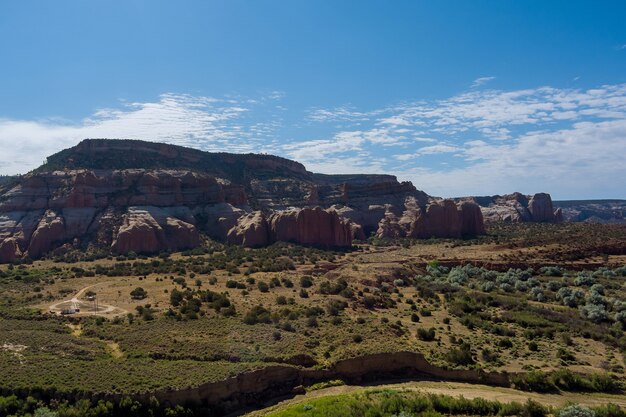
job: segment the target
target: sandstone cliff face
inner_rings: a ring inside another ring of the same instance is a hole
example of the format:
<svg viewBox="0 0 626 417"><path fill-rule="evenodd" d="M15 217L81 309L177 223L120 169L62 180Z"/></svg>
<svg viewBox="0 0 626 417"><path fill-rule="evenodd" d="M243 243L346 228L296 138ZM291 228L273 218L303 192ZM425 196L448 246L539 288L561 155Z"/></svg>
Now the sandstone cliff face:
<svg viewBox="0 0 626 417"><path fill-rule="evenodd" d="M111 246L112 252L124 254L132 251L138 253L154 253L163 250L171 250L192 248L199 245L199 234L195 226L179 219L169 216L167 212L153 207L131 207L123 217L123 221Z"/></svg>
<svg viewBox="0 0 626 417"><path fill-rule="evenodd" d="M264 215L259 211L255 211L239 218L236 225L228 231L227 242L233 244L239 244L248 247L259 247L268 245L270 242L270 235L267 221Z"/></svg>
<svg viewBox="0 0 626 417"><path fill-rule="evenodd" d="M271 238L274 241L282 241L298 243L308 245L337 246L350 246L352 242L352 230L349 222L342 218L332 209L324 210L319 207L309 208L289 210L272 214L268 220Z"/></svg>
<svg viewBox="0 0 626 417"><path fill-rule="evenodd" d="M0 242L0 263L13 262L21 256L21 252L18 245L16 240L13 238L9 238Z"/></svg>
<svg viewBox="0 0 626 417"><path fill-rule="evenodd" d="M113 253L140 252L153 253L161 251L190 248L199 245L201 234L226 242L248 246L261 246L281 240L309 245L348 246L355 239L363 239L380 230L382 235L421 237L439 236L452 237L483 232L482 223L470 205L460 206L432 202L431 198L408 182L400 182L392 175L326 175L309 173L300 163L268 155L213 154L175 146L138 141L114 140L87 140L76 146L51 156L46 164L29 174L2 184L0 191L0 262L8 262L24 256L36 258L70 242L73 248L85 249L89 246L109 248ZM532 211L545 216L545 201L538 198L532 201Z"/></svg>
<svg viewBox="0 0 626 417"><path fill-rule="evenodd" d="M336 211L330 209L324 210L319 207L315 207L274 212L267 217L260 211L254 212L239 218L238 222L228 233L227 242L252 247L262 246L279 241L292 242L307 245L317 245L329 247L337 247L350 246L353 239L352 224L338 215Z"/></svg>
<svg viewBox="0 0 626 417"><path fill-rule="evenodd" d="M48 172L26 176L23 180L0 196L0 240L3 250L3 261L12 260L23 255L36 259L65 242L95 241L101 245L110 245L113 252L154 252L194 247L199 244L199 233L195 225L196 219L189 207L193 207L198 217L207 216L219 206L232 207L229 202L246 205L246 196L243 187L228 183L220 184L216 178L188 171L127 169L129 170L76 170Z"/></svg>
<svg viewBox="0 0 626 417"><path fill-rule="evenodd" d="M546 193L538 193L532 196L527 196L517 192L512 194L501 196L479 197L471 197L464 200L475 202L480 205L485 221L490 222L498 221L513 222L538 222L557 223L562 221L562 216L554 209L550 195Z"/></svg>

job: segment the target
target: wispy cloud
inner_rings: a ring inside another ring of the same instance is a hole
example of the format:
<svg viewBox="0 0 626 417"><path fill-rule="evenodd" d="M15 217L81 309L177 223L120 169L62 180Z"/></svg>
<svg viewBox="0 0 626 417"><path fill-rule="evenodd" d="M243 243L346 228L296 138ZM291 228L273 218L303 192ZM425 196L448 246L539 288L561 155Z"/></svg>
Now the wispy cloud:
<svg viewBox="0 0 626 417"><path fill-rule="evenodd" d="M273 136L273 132L277 127L277 120L270 120L258 122L245 119L252 110L244 100L222 99L175 94L162 94L156 102L137 102L125 103L119 108L100 109L88 118L76 123L60 123L55 120L20 120L0 119L0 146L3 150L0 166L0 173L9 174L22 173L34 168L43 162L46 156L77 143L84 138L119 138L142 139L194 147L206 150L226 150L234 152L249 152L262 150L260 146Z"/></svg>
<svg viewBox="0 0 626 417"><path fill-rule="evenodd" d="M91 117L78 121L0 119L0 174L23 173L41 164L47 156L88 137L133 138L172 143L212 151L249 152L268 152L295 159L303 163L312 171L328 173L390 173L414 182L416 186L434 195L493 194L519 190L525 192L544 190L563 197L626 197L626 165L623 160L626 150L626 84L614 84L586 89L562 89L548 86L510 91L473 89L445 99L409 101L382 106L377 109L360 109L349 106L328 109L318 108L301 111L282 107L283 92L271 92L262 97L204 97L176 94L164 94L154 101L123 103L116 107L96 111Z"/></svg>
<svg viewBox="0 0 626 417"><path fill-rule="evenodd" d="M486 77L482 77L475 79L472 83L470 87L472 88L476 88L481 86L495 79L496 78L492 76L488 76Z"/></svg>
<svg viewBox="0 0 626 417"><path fill-rule="evenodd" d="M438 145L427 146L420 148L414 153L394 155L395 159L402 161L406 161L425 155L434 155L439 154L456 152L460 150L459 147L446 144L436 144Z"/></svg>
<svg viewBox="0 0 626 417"><path fill-rule="evenodd" d="M355 121L363 121L370 120L370 118L379 112L364 112L358 111L346 106L338 107L330 109L316 108L309 110L307 117L308 120L319 122Z"/></svg>
<svg viewBox="0 0 626 417"><path fill-rule="evenodd" d="M605 196L626 197L626 165L623 160L626 150L626 84L616 84L587 89L562 89L547 87L508 91L469 91L443 100L409 102L381 108L370 120L370 131L374 135L381 126L385 128L388 152L373 141L355 141L354 151L385 157L385 169L413 182L416 186L432 193L447 196L451 195L501 193L517 190L528 192L546 190L562 196ZM344 164L335 164L328 172L341 172ZM315 158L322 159L326 151L320 148ZM336 158L335 149L330 144L335 141L329 140L329 150ZM434 145L424 146L420 141L431 141ZM442 163L447 162L450 166L441 170ZM394 135L401 136L402 140L393 141ZM346 158L350 157L350 152L341 151ZM414 138L408 145L404 138ZM340 131L333 138L343 137Z"/></svg>
<svg viewBox="0 0 626 417"><path fill-rule="evenodd" d="M516 190L528 193L546 190L561 198L576 198L582 196L589 198L624 198L626 171L623 155L626 155L626 120L613 120L601 122L582 122L565 129L549 132L538 132L521 136L513 143L504 144L500 143L490 144L483 141L474 141L465 144L464 155L471 163L467 166L444 170L416 167L408 168L400 177L414 181L417 187L427 188L431 193L450 196L496 194Z"/></svg>

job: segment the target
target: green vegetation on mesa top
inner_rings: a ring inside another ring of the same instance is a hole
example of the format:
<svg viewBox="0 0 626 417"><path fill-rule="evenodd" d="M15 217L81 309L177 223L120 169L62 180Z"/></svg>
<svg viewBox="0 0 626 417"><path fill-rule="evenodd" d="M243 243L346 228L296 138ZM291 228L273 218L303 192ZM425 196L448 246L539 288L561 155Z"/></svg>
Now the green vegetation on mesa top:
<svg viewBox="0 0 626 417"><path fill-rule="evenodd" d="M260 178L267 174L297 178L309 178L310 175L300 163L276 156L264 154L251 154L213 153L180 146L136 140L120 139L85 139L75 146L61 151L48 157L45 163L33 172L40 172L69 169L188 169L231 180L243 185L253 178ZM269 162L265 167L257 161Z"/></svg>

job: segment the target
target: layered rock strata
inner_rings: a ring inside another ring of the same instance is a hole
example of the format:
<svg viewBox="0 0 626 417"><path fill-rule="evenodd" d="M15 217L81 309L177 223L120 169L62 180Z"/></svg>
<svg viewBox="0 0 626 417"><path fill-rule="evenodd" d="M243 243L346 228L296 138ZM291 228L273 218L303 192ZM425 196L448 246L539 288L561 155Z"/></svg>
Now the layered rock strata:
<svg viewBox="0 0 626 417"><path fill-rule="evenodd" d="M235 244L256 247L282 241L324 246L350 246L353 239L364 239L371 235L421 237L455 237L484 233L479 207L470 201L460 204L431 198L408 182L400 182L392 175L326 175L309 173L300 163L269 155L211 153L175 146L132 140L85 140L77 146L52 155L44 165L31 173L0 183L0 262L9 262L24 257L37 258L57 249L67 247L85 250L89 247L107 247L114 253L147 253L192 248L200 244L202 235ZM544 207L537 202L530 206L534 213L544 213Z"/></svg>

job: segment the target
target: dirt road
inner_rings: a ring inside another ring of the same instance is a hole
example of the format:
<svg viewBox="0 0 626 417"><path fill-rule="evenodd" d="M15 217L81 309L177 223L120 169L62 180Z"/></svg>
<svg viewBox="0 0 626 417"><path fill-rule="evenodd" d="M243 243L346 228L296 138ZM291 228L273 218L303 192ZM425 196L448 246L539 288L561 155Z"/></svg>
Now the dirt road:
<svg viewBox="0 0 626 417"><path fill-rule="evenodd" d="M48 309L51 313L60 314L65 309L72 309L79 308L81 312L72 314L74 316L97 315L107 316L127 314L128 311L119 307L98 302L97 312L92 301L84 300L79 299L85 291L97 285L106 284L106 282L88 286L81 289L70 299L57 302L49 306Z"/></svg>

